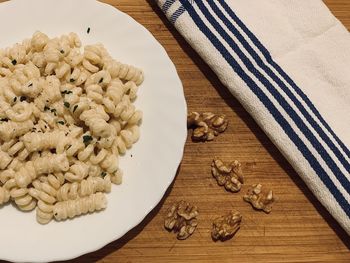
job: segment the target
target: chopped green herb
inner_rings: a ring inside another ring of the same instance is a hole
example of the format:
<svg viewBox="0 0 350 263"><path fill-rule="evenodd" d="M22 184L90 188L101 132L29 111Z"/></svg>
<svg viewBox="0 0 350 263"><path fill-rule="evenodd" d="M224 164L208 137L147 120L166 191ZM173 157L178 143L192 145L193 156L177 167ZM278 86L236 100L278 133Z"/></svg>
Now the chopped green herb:
<svg viewBox="0 0 350 263"><path fill-rule="evenodd" d="M9 119L7 118L1 118L0 121L4 122L8 122Z"/></svg>
<svg viewBox="0 0 350 263"><path fill-rule="evenodd" d="M12 62L13 65L16 65L17 64L17 60L15 59L13 59Z"/></svg>
<svg viewBox="0 0 350 263"><path fill-rule="evenodd" d="M102 172L101 174L101 178L102 176L103 178L108 174L106 172Z"/></svg>
<svg viewBox="0 0 350 263"><path fill-rule="evenodd" d="M63 125L65 124L64 121L59 121L56 123Z"/></svg>
<svg viewBox="0 0 350 263"><path fill-rule="evenodd" d="M75 112L78 107L78 105L75 105L73 109L73 114Z"/></svg>
<svg viewBox="0 0 350 263"><path fill-rule="evenodd" d="M13 101L16 102L17 101L17 97L14 97Z"/></svg>
<svg viewBox="0 0 350 263"><path fill-rule="evenodd" d="M50 108L46 106L44 107L44 111L50 110Z"/></svg>
<svg viewBox="0 0 350 263"><path fill-rule="evenodd" d="M102 77L99 81L99 83L102 83L104 79Z"/></svg>
<svg viewBox="0 0 350 263"><path fill-rule="evenodd" d="M71 107L70 106L70 103L66 102L64 102L64 106L67 108Z"/></svg>
<svg viewBox="0 0 350 263"><path fill-rule="evenodd" d="M90 32L90 27L88 27L87 32L88 35Z"/></svg>
<svg viewBox="0 0 350 263"><path fill-rule="evenodd" d="M49 110L53 113L54 113L55 116L57 116L57 115L56 111L57 113L56 109L52 108L54 109Z"/></svg>
<svg viewBox="0 0 350 263"><path fill-rule="evenodd" d="M84 135L83 138L83 142L85 145L85 146L89 145L92 140L93 140L92 136L88 135Z"/></svg>
<svg viewBox="0 0 350 263"><path fill-rule="evenodd" d="M60 93L62 94L71 94L74 92L67 90L65 90Z"/></svg>
<svg viewBox="0 0 350 263"><path fill-rule="evenodd" d="M26 101L27 97L25 96L21 96L20 99L21 102Z"/></svg>

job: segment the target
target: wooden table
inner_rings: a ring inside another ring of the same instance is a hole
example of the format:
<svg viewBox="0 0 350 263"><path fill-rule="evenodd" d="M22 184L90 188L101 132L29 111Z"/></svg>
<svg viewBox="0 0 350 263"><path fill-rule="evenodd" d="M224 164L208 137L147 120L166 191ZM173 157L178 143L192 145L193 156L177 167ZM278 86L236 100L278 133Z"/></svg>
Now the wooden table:
<svg viewBox="0 0 350 263"><path fill-rule="evenodd" d="M226 132L211 143L194 143L188 138L186 143L184 157L175 181L157 208L139 225L119 240L98 251L78 258L74 262L96 261L109 262L260 262L350 262L350 239L347 235L316 199L275 147L251 118L220 82L210 69L175 30L159 10L154 1L136 0L110 0L104 1L127 13L148 29L165 48L176 67L183 84L189 111L208 111L227 114L230 124ZM164 230L163 225L164 216L171 203L184 198L200 208L199 225L193 236L184 241L178 241L173 234ZM247 182L240 193L232 194L217 186L210 172L210 163L215 154L228 161L236 159L243 163ZM238 209L243 215L243 222L240 230L233 239L225 242L213 242L210 236L211 224L213 218L233 208ZM250 205L242 201L242 196L248 185L257 182L269 186L274 190L278 199L271 214L267 215L253 210ZM327 0L326 3L340 20L350 29L350 0Z"/></svg>
<svg viewBox="0 0 350 263"><path fill-rule="evenodd" d="M183 84L189 111L208 111L227 114L230 124L226 132L211 143L194 143L188 138L186 143L184 157L175 181L157 208L139 225L119 240L108 245L99 251L77 258L74 262L96 261L109 262L264 262L350 262L350 238L315 198L284 158L238 102L232 96L220 82L212 71L175 30L156 6L155 1L135 0L107 0L106 2L127 13L148 29L165 48L176 67ZM163 230L163 218L170 204L183 198L198 206L200 210L199 225L193 236L184 241L178 241L173 234ZM247 182L240 193L232 194L217 186L210 172L210 163L215 154L228 161L236 159L243 163ZM210 236L211 224L213 218L233 208L238 209L243 215L243 222L240 230L232 240L213 243ZM271 214L267 215L253 210L249 204L242 201L242 196L248 185L258 182L273 188L278 199ZM325 2L338 18L350 29L350 0L327 0Z"/></svg>
<svg viewBox="0 0 350 263"><path fill-rule="evenodd" d="M120 239L95 252L80 257L71 262L181 262L332 262L350 262L350 238L315 198L291 167L252 119L220 82L212 71L175 30L159 10L154 1L138 0L105 0L110 4L131 16L148 29L165 48L176 67L183 83L189 111L209 111L226 114L230 122L227 131L210 143L194 143L188 138L185 148L184 157L175 181L169 189L161 202L146 218L143 222ZM170 204L183 198L200 208L199 225L193 236L184 241L178 241L173 234L163 230L163 218ZM210 162L215 155L228 161L236 159L243 163L246 179L246 183L240 193L232 194L218 187L210 172ZM243 222L240 230L233 239L225 242L213 242L210 236L212 219L233 208L238 209L243 215ZM272 188L278 199L271 214L267 215L253 210L249 204L242 201L242 196L248 185L259 182ZM325 2L337 17L350 29L350 0L326 0Z"/></svg>

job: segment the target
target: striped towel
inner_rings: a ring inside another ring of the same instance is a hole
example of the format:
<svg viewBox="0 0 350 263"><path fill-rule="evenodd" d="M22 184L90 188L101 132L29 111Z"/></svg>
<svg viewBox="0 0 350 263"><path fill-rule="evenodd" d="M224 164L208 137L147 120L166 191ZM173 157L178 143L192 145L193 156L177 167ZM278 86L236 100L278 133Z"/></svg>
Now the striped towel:
<svg viewBox="0 0 350 263"><path fill-rule="evenodd" d="M303 179L314 194L346 231L350 235L350 113L350 36L347 30L330 12L321 0L205 0L157 0L160 7L175 27L216 73L222 82L242 104Z"/></svg>

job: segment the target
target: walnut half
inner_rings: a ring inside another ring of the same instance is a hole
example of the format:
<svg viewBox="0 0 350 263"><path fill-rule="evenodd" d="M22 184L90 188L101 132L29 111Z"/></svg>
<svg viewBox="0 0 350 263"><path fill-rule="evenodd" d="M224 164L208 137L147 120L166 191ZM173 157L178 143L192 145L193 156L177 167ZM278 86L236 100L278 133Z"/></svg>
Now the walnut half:
<svg viewBox="0 0 350 263"><path fill-rule="evenodd" d="M211 235L214 240L219 240L219 239L223 241L229 239L239 230L242 217L239 211L232 211L227 214L219 217L214 220L213 225L212 231Z"/></svg>
<svg viewBox="0 0 350 263"><path fill-rule="evenodd" d="M204 113L192 112L188 114L187 120L187 124L188 128L193 128L192 139L194 141L209 141L213 140L215 136L225 131L228 125L228 122L225 115L218 115L208 112Z"/></svg>
<svg viewBox="0 0 350 263"><path fill-rule="evenodd" d="M267 213L270 213L272 209L272 205L275 200L273 194L272 190L270 190L262 189L262 185L260 184L254 184L248 189L247 194L243 196L244 201L251 203L251 205L255 208L259 210L262 210Z"/></svg>
<svg viewBox="0 0 350 263"><path fill-rule="evenodd" d="M226 190L233 192L238 192L241 188L244 181L243 174L241 167L241 165L236 159L235 161L230 163L231 164L224 164L223 161L216 157L215 157L212 164L212 169L211 169L213 177L217 180L218 185L223 186L224 186Z"/></svg>
<svg viewBox="0 0 350 263"><path fill-rule="evenodd" d="M173 205L169 210L167 215L165 219L164 225L167 230L172 231L172 230L177 234L177 238L181 240L187 239L188 237L192 235L196 228L198 223L196 218L198 215L198 210L196 206L193 206L183 200Z"/></svg>

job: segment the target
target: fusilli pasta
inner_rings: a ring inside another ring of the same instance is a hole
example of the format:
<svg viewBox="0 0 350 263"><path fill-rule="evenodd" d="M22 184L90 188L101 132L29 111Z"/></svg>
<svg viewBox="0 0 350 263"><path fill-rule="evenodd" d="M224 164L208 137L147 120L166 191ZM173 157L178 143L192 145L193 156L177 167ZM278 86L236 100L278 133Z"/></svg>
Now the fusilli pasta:
<svg viewBox="0 0 350 263"><path fill-rule="evenodd" d="M50 38L42 32L35 32L32 37L5 49L0 49L0 206L12 201L20 210L27 211L35 209L37 222L46 224L55 219L59 221L104 209L107 205L105 194L111 192L111 184L122 184L122 172L118 165L118 156L125 153L140 137L139 127L143 113L133 105L139 86L144 80L143 71L133 66L114 60L109 54L102 44L88 45L83 48L79 37L74 33L54 38Z"/></svg>
<svg viewBox="0 0 350 263"><path fill-rule="evenodd" d="M72 218L90 212L98 211L103 209L107 207L107 202L106 198L104 194L100 192L90 195L86 197L80 198L73 200L69 200L56 203L53 208L53 213L56 220L64 220L68 218Z"/></svg>

